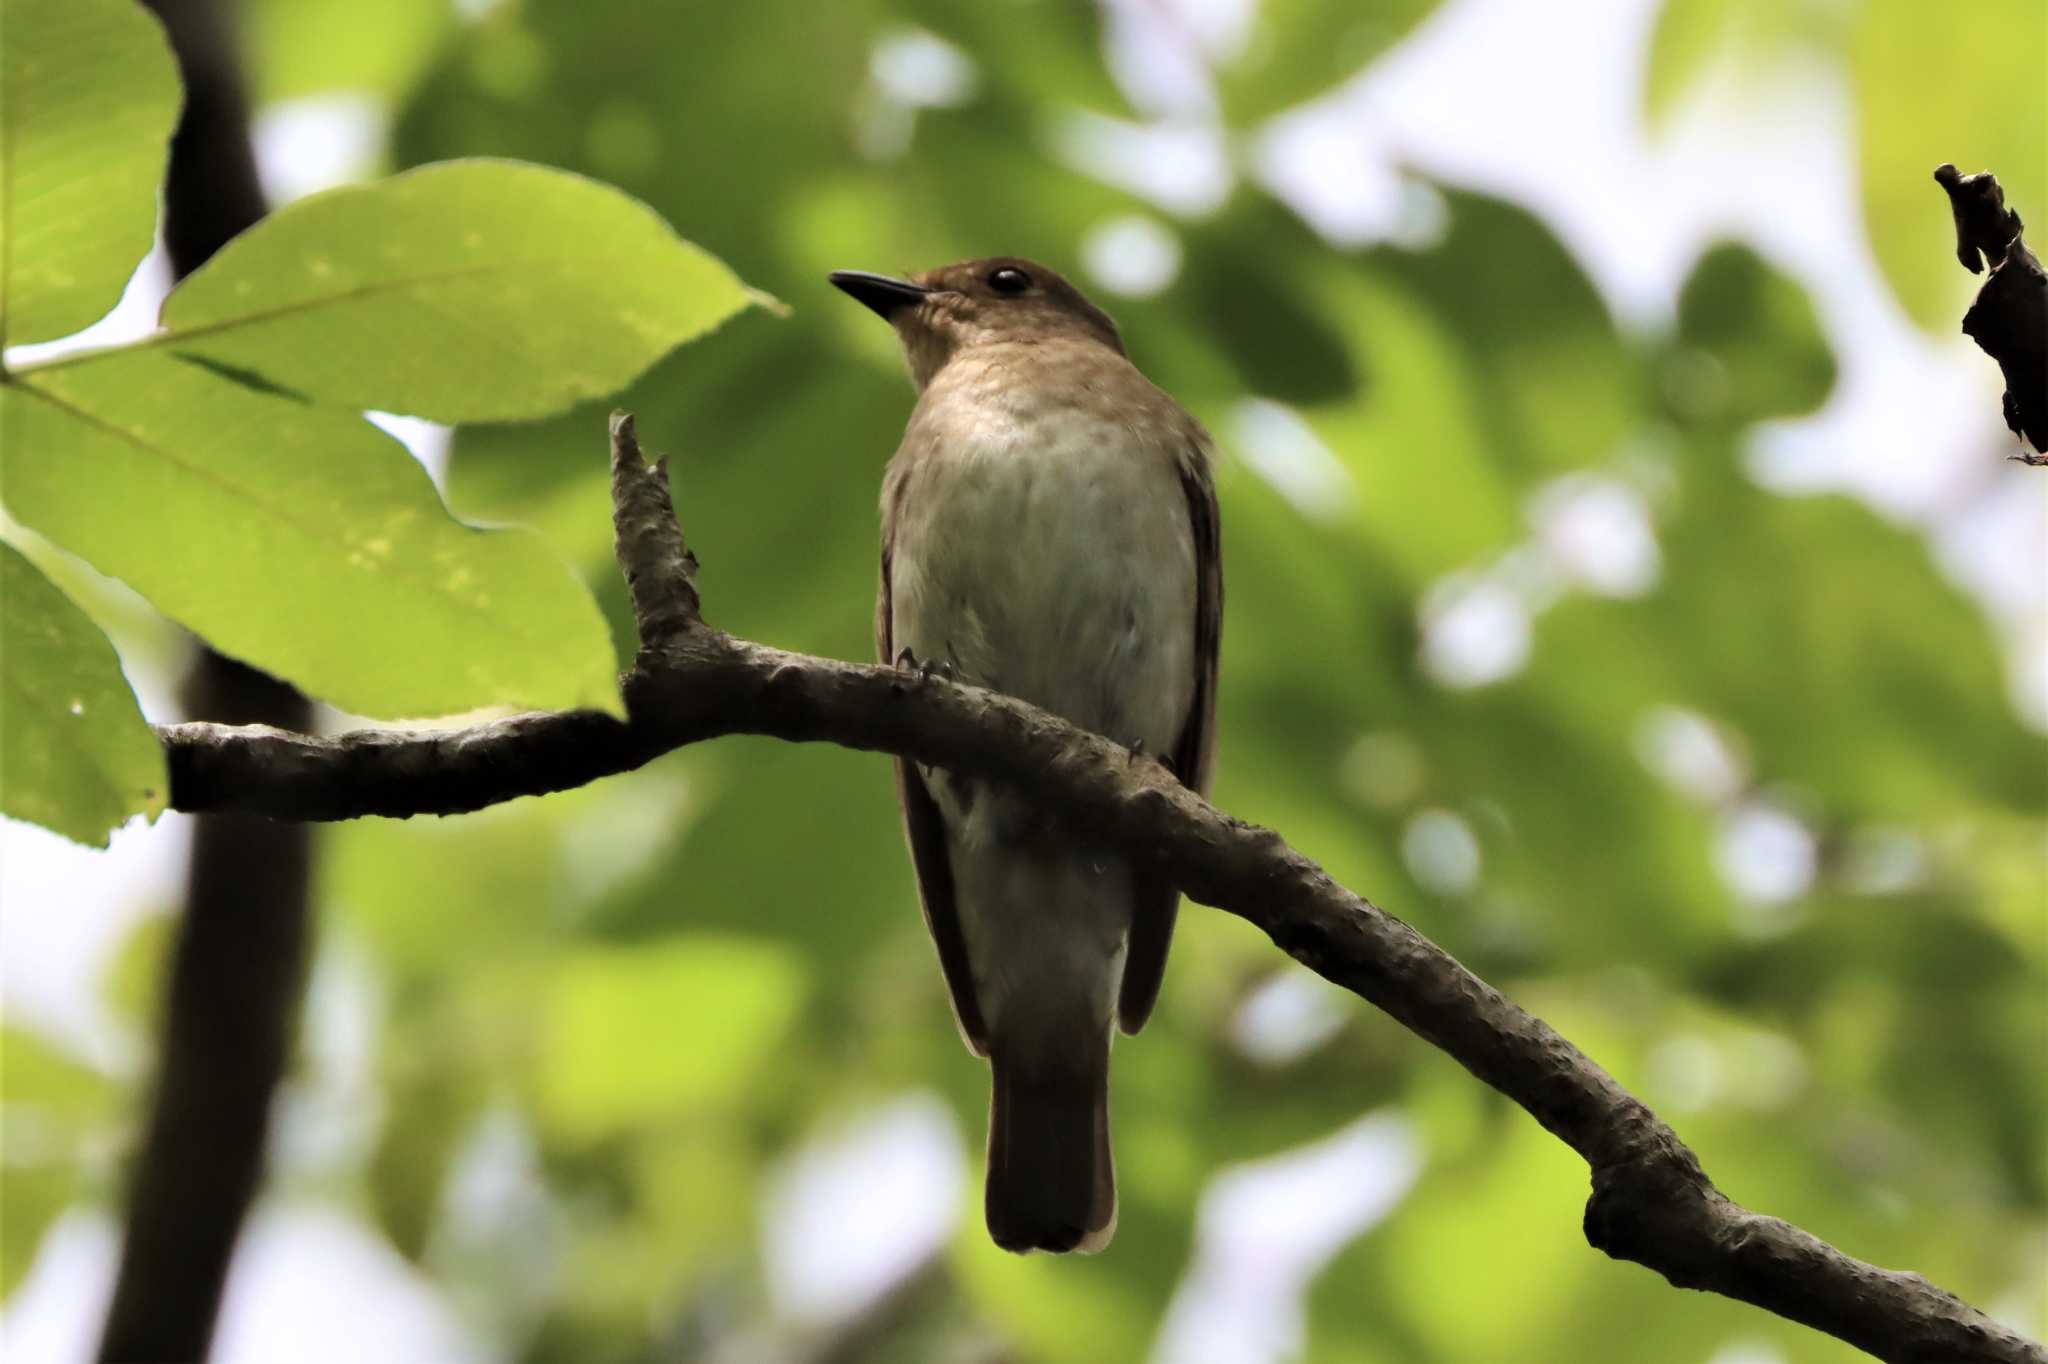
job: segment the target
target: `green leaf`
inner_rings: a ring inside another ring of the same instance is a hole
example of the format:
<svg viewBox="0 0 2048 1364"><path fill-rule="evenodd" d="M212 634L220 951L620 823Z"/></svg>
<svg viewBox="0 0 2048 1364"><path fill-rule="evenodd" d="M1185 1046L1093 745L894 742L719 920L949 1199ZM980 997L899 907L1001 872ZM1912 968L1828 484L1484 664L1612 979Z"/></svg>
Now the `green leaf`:
<svg viewBox="0 0 2048 1364"><path fill-rule="evenodd" d="M1846 56L1854 83L1862 207L1879 265L1914 321L1938 333L1952 333L1980 281L1958 267L1947 199L1930 179L1936 165L1952 161L1967 173L1987 168L2005 175L2009 197L2023 216L2039 216L2039 168L2048 162L2048 98L2038 77L2041 51L2048 50L2048 11L2035 0L1984 0L1967 12L1911 0L1876 0L1848 7L1832 0L1667 0L1655 29L1645 87L1645 111L1653 125L1666 122L1687 91L1713 76L1717 94L1740 101L1750 84L1794 70L1787 58L1832 64Z"/></svg>
<svg viewBox="0 0 2048 1364"><path fill-rule="evenodd" d="M1840 497L1780 498L1731 480L1721 487L1697 479L1662 537L1668 571L1656 595L1612 608L1633 623L1632 636L1683 666L1681 700L1747 736L1760 774L1789 782L1825 800L1832 811L1878 821L1929 821L1972 813L1982 802L2038 812L2048 794L2048 745L2024 728L2005 701L2004 670L1986 620L1931 561L1922 537L1887 523L1862 504Z"/></svg>
<svg viewBox="0 0 2048 1364"><path fill-rule="evenodd" d="M919 933L907 858L895 856L901 844L885 766L865 756L749 738L737 739L697 761L696 781L715 797L664 856L605 906L603 924L615 936L665 936L678 926L747 933L809 959L827 975L820 992L833 995L855 983L830 973L840 964L861 959L894 932ZM790 828L805 829L803 857L786 856ZM934 990L933 1006L944 1011Z"/></svg>
<svg viewBox="0 0 2048 1364"><path fill-rule="evenodd" d="M1225 111L1235 125L1252 123L1325 92L1356 75L1436 8L1436 0L1399 0L1364 7L1349 0L1266 0L1258 6L1245 47L1218 75Z"/></svg>
<svg viewBox="0 0 2048 1364"><path fill-rule="evenodd" d="M158 24L132 0L0 0L0 345L47 340L80 330L112 308L136 264L150 249L156 219L156 194L181 99L175 64Z"/></svg>
<svg viewBox="0 0 2048 1364"><path fill-rule="evenodd" d="M537 1080L540 1112L553 1128L572 1138L592 1138L729 1103L750 1089L772 1089L766 1071L800 1013L808 985L803 969L787 950L744 938L692 933L627 949L591 948L563 960L549 993Z"/></svg>
<svg viewBox="0 0 2048 1364"><path fill-rule="evenodd" d="M1834 383L1835 362L1810 300L1795 280L1774 270L1748 247L1723 242L1705 252L1682 288L1678 310L1678 349L1664 362L1662 396L1681 422L1718 426L1795 415L1818 407Z"/></svg>
<svg viewBox="0 0 2048 1364"><path fill-rule="evenodd" d="M82 1190L79 1152L98 1134L114 1092L104 1076L70 1058L33 1031L11 1023L0 1028L0 1134L8 1158L0 1171L0 1298L11 1292L30 1268L44 1231Z"/></svg>
<svg viewBox="0 0 2048 1364"><path fill-rule="evenodd" d="M1042 1364L1086 1364L1090 1361L1142 1359L1156 1324L1157 1304L1128 1291L1125 1283L1133 1257L1127 1247L1132 1239L1127 1229L1118 1243L1125 1253L1116 1260L1097 1261L1071 1256L1013 1256L993 1246L975 1216L965 1218L948 1260L968 1301L1003 1337L1014 1342L1018 1357Z"/></svg>
<svg viewBox="0 0 2048 1364"><path fill-rule="evenodd" d="M1448 230L1443 239L1415 255L1382 246L1370 256L1435 306L1448 333L1470 348L1483 389L1462 405L1485 426L1488 442L1507 469L1519 464L1525 477L1608 461L1640 419L1637 375L1605 302L1578 261L1545 222L1520 205L1464 191L1440 188L1448 210Z"/></svg>
<svg viewBox="0 0 2048 1364"><path fill-rule="evenodd" d="M12 515L129 585L217 647L349 710L376 716L447 714L484 705L619 708L608 631L588 593L536 536L478 530L449 518L425 473L396 442L357 416L269 396L160 351L111 352L0 387L0 484Z"/></svg>
<svg viewBox="0 0 2048 1364"><path fill-rule="evenodd" d="M1880 267L1910 314L1922 327L1952 336L1980 280L1957 265L1950 203L1931 177L1936 165L1951 161L1966 173L1989 169L2002 175L2010 202L2029 223L2048 215L2042 169L2048 166L2048 86L2041 81L2042 54L2048 51L2048 9L2037 0L1980 0L1965 10L1911 0L1870 0L1856 10L1851 50L1864 215Z"/></svg>
<svg viewBox="0 0 2048 1364"><path fill-rule="evenodd" d="M1510 544L1519 529L1507 464L1481 421L1476 368L1437 310L1378 272L1358 271L1348 275L1332 272L1322 285L1333 316L1342 318L1367 380L1348 401L1310 409L1310 419L1356 480L1358 515L1370 543L1418 582ZM1403 459L1395 451L1429 449L1428 461Z"/></svg>
<svg viewBox="0 0 2048 1364"><path fill-rule="evenodd" d="M1198 322L1228 356L1248 391L1284 402L1306 404L1332 402L1349 396L1361 386L1358 365L1336 323L1344 316L1315 293L1319 280L1274 261L1259 249L1264 238L1259 220L1240 214L1213 230L1194 229L1188 236L1190 267L1179 294L1197 310Z"/></svg>
<svg viewBox="0 0 2048 1364"><path fill-rule="evenodd" d="M1096 6L1063 0L1020 0L1006 5L958 4L951 0L901 0L900 7L910 18L969 53L993 55L996 59L978 63L978 76L1041 108L1049 104L1072 104L1109 114L1128 114L1128 104L1101 59L1103 15Z"/></svg>
<svg viewBox="0 0 2048 1364"><path fill-rule="evenodd" d="M785 291L808 286L829 297L819 271L847 265L839 258L817 269L794 269L789 250L789 206L824 180L862 169L849 154L849 115L870 87L869 58L880 6L867 0L821 5L698 4L594 8L582 3L537 0L497 7L450 43L392 129L393 163L403 165L478 154L521 157L605 176L639 195L748 278ZM747 129L750 144L772 150L773 173L754 155L736 152L733 129Z"/></svg>
<svg viewBox="0 0 2048 1364"><path fill-rule="evenodd" d="M258 105L342 90L386 96L400 95L411 85L458 20L453 6L442 0L255 0L243 6L248 39L248 66Z"/></svg>
<svg viewBox="0 0 2048 1364"><path fill-rule="evenodd" d="M113 1091L103 1074L73 1058L33 1029L13 1023L0 1025L0 1092L4 1092L9 1103L33 1107L52 1124L68 1129L89 1126L104 1115ZM23 1148L17 1152L25 1160L48 1157L46 1152Z"/></svg>
<svg viewBox="0 0 2048 1364"><path fill-rule="evenodd" d="M708 330L762 295L751 293L723 263L677 236L659 214L614 188L572 174L520 163L470 159L429 166L368 186L342 188L297 201L242 234L179 286L164 304L161 345L248 371L319 401L351 407L409 413L448 422L531 419L616 391L677 345Z"/></svg>
<svg viewBox="0 0 2048 1364"><path fill-rule="evenodd" d="M389 1107L365 1174L368 1197L378 1225L399 1251L416 1262L423 1256L442 1205L441 1191L490 1095L486 1078L467 1064L472 1058L458 1053L452 1062L445 1049L418 1054L394 1049L387 1056L384 1081Z"/></svg>
<svg viewBox="0 0 2048 1364"><path fill-rule="evenodd" d="M1720 49L1729 42L1729 32L1738 13L1747 18L1758 6L1732 3L1728 0L1663 0L1653 30L1643 86L1644 116L1653 128L1662 126Z"/></svg>
<svg viewBox="0 0 2048 1364"><path fill-rule="evenodd" d="M0 729L7 737L0 749L0 812L37 823L82 843L105 847L112 831L138 812L153 817L163 809L168 785L161 748L136 704L111 643L92 621L13 548L0 544L0 706Z"/></svg>
<svg viewBox="0 0 2048 1364"><path fill-rule="evenodd" d="M99 983L101 998L110 1010L124 1022L144 1032L157 1026L178 920L170 913L151 913L137 920L103 968Z"/></svg>
<svg viewBox="0 0 2048 1364"><path fill-rule="evenodd" d="M1813 57L1828 58L1839 52L1844 7L1835 0L1664 0L1653 34L1643 89L1645 115L1653 128L1665 125L1688 93L1710 73L1729 76L1740 91L1744 83L1782 71L1782 59L1804 46Z"/></svg>
<svg viewBox="0 0 2048 1364"><path fill-rule="evenodd" d="M39 1165L26 1168L8 1168L0 1180L0 1301L10 1294L30 1270L45 1232L77 1195L80 1181L76 1170L59 1166Z"/></svg>

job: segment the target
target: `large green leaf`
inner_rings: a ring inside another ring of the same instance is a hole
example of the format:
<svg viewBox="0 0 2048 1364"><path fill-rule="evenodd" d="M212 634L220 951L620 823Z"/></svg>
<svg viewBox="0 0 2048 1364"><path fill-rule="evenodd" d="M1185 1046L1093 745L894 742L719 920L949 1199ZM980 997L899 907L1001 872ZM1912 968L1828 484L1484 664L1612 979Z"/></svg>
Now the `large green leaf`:
<svg viewBox="0 0 2048 1364"><path fill-rule="evenodd" d="M132 0L0 0L0 345L46 340L78 331L112 308L134 267L150 248L155 222L155 195L181 100L175 65L158 25Z"/></svg>
<svg viewBox="0 0 2048 1364"><path fill-rule="evenodd" d="M159 350L112 352L0 386L0 492L13 516L128 584L219 648L354 712L385 716L451 713L485 705L619 707L608 630L585 589L538 539L521 532L485 532L450 519L423 470L394 441L353 414L307 406Z"/></svg>
<svg viewBox="0 0 2048 1364"><path fill-rule="evenodd" d="M1982 281L1958 267L1950 206L1930 175L1941 162L1952 162L1966 173L1990 169L2002 175L2010 202L2030 223L2041 220L2048 205L2048 88L2041 79L2044 53L2048 53L2048 7L2035 0L1978 0L1964 11L1914 0L1868 0L1857 10L1851 50L1865 219L1879 264L1913 319L1930 330L1953 335L1969 298Z"/></svg>
<svg viewBox="0 0 2048 1364"><path fill-rule="evenodd" d="M81 843L106 847L111 831L136 813L153 816L164 808L167 781L161 747L137 706L111 644L92 621L13 548L0 544L0 765L0 812L43 825Z"/></svg>
<svg viewBox="0 0 2048 1364"><path fill-rule="evenodd" d="M610 186L549 168L488 159L436 164L368 186L341 188L291 204L236 239L177 288L164 305L162 347L244 370L306 397L349 407L404 412L450 422L533 418L617 390L670 350L758 299L720 261L677 236L659 214Z"/></svg>

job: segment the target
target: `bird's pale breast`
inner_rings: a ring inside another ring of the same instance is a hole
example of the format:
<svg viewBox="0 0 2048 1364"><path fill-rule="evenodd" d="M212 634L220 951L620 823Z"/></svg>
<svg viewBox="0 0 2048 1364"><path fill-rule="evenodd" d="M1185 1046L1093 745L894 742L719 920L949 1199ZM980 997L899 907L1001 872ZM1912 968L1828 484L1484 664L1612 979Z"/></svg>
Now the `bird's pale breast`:
<svg viewBox="0 0 2048 1364"><path fill-rule="evenodd" d="M1187 439L1184 417L1131 370L1143 401L1117 402L1095 388L1064 380L1056 370L1042 382L1020 381L1018 367L994 366L979 374L961 366L927 389L892 475L910 480L898 510L893 543L893 638L922 660L948 660L964 679L999 689L1155 755L1170 751L1188 714L1194 687L1195 554L1189 516L1176 462L1176 443Z"/></svg>

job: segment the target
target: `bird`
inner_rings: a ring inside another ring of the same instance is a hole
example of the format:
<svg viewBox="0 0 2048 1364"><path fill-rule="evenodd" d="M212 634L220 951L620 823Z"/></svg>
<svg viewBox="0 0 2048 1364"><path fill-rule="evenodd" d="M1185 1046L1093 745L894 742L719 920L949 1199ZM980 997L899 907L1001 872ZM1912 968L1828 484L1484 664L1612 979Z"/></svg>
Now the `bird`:
<svg viewBox="0 0 2048 1364"><path fill-rule="evenodd" d="M1021 257L962 261L907 278L840 270L829 281L895 327L918 397L882 483L877 648L882 662L1004 692L1164 763L1182 784L1206 794L1213 761L1223 585L1213 442L1201 424L1130 362L1116 323L1053 269ZM984 1211L991 1240L1010 1252L1097 1252L1111 1241L1118 1215L1107 1100L1112 1026L1134 1035L1154 1010L1171 941L1180 893L1155 870L1071 830L1016 791L899 757L896 785L919 895L961 1037L992 1069Z"/></svg>

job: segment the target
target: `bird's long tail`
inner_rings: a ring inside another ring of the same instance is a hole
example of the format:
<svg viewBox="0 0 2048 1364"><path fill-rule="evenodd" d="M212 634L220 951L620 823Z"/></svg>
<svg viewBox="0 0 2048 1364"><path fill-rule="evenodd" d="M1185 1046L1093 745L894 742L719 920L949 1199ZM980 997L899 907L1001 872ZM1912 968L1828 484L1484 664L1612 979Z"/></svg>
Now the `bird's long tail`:
<svg viewBox="0 0 2048 1364"><path fill-rule="evenodd" d="M1108 1244L1116 1224L1116 1197L1108 1118L1109 1035L1106 1025L1055 1049L1005 1046L999 1037L991 1049L993 1080L985 1209L989 1234L999 1247L1020 1253L1036 1250L1092 1253Z"/></svg>

